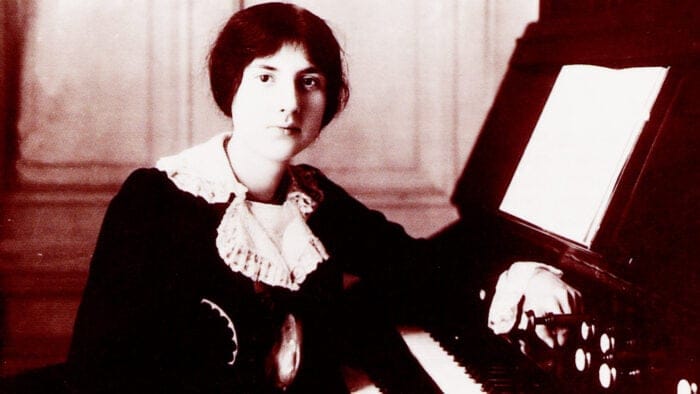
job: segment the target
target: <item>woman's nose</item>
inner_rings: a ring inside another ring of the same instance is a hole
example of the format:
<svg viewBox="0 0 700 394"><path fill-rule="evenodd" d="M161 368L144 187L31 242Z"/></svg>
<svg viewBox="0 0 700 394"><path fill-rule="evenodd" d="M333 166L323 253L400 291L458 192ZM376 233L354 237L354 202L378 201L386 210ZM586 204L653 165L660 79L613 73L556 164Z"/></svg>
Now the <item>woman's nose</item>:
<svg viewBox="0 0 700 394"><path fill-rule="evenodd" d="M299 108L299 99L300 99L298 90L294 82L280 84L280 88L278 94L278 102L280 112L291 113L296 112Z"/></svg>

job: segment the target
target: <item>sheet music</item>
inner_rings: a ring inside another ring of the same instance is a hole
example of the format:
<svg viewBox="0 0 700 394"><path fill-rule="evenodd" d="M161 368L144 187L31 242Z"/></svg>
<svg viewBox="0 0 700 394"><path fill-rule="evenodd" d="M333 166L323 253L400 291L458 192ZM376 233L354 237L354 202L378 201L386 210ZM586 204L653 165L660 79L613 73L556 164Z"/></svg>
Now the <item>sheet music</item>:
<svg viewBox="0 0 700 394"><path fill-rule="evenodd" d="M501 204L501 210L544 229L589 247L606 211L619 176L632 151L645 124L668 71L667 67L641 67L614 69L589 65L567 65L562 68L542 113Z"/></svg>

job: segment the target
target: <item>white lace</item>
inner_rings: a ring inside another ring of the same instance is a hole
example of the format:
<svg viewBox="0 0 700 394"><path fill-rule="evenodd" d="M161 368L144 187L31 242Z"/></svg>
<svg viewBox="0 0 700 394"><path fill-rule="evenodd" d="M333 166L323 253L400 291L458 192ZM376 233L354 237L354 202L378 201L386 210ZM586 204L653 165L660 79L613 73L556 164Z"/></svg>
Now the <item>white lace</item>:
<svg viewBox="0 0 700 394"><path fill-rule="evenodd" d="M270 234L254 215L246 198L247 188L237 180L230 168L224 147L231 134L223 133L202 144L188 149L176 155L163 158L157 162L156 167L165 173L179 189L201 198L212 204L228 202L234 196L217 229L216 245L220 256L230 269L256 281L297 291L307 276L329 257L322 243L311 231L306 221L324 197L314 181L314 170L292 165L289 169L291 182L286 199L282 206L286 226L278 235Z"/></svg>

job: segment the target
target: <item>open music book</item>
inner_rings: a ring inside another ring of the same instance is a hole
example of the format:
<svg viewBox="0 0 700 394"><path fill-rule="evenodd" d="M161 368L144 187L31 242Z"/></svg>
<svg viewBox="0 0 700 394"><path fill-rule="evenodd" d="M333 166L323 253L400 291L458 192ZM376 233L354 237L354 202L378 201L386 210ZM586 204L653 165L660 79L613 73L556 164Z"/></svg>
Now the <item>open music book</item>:
<svg viewBox="0 0 700 394"><path fill-rule="evenodd" d="M583 245L590 246L606 211L622 170L636 144L668 72L668 67L639 67L615 69L589 65L565 65L561 70L500 206L500 210L543 229Z"/></svg>

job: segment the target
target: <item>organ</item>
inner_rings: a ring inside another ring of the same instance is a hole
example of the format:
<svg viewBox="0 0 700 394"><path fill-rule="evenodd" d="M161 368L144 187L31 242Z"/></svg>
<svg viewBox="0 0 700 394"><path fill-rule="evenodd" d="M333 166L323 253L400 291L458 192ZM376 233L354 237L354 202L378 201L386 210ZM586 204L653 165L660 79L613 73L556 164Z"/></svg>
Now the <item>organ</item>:
<svg viewBox="0 0 700 394"><path fill-rule="evenodd" d="M446 252L436 264L465 278L464 289L446 289L438 283L432 291L445 294L449 310L460 310L462 299L471 300L476 314L464 319L453 313L433 313L425 324L433 339L476 380L483 378L483 390L496 392L697 393L700 380L699 302L700 220L700 62L700 6L694 1L572 1L541 0L540 19L528 27L518 44L476 145L456 185L452 200L461 218L435 236ZM478 293L493 288L494 277L480 272L498 272L515 260L538 260L563 269L566 280L581 290L586 307L586 316L570 316L558 321L536 320L542 324L565 324L571 328L568 346L552 350L535 348L527 358L479 327L484 326L488 297L481 303Z"/></svg>

